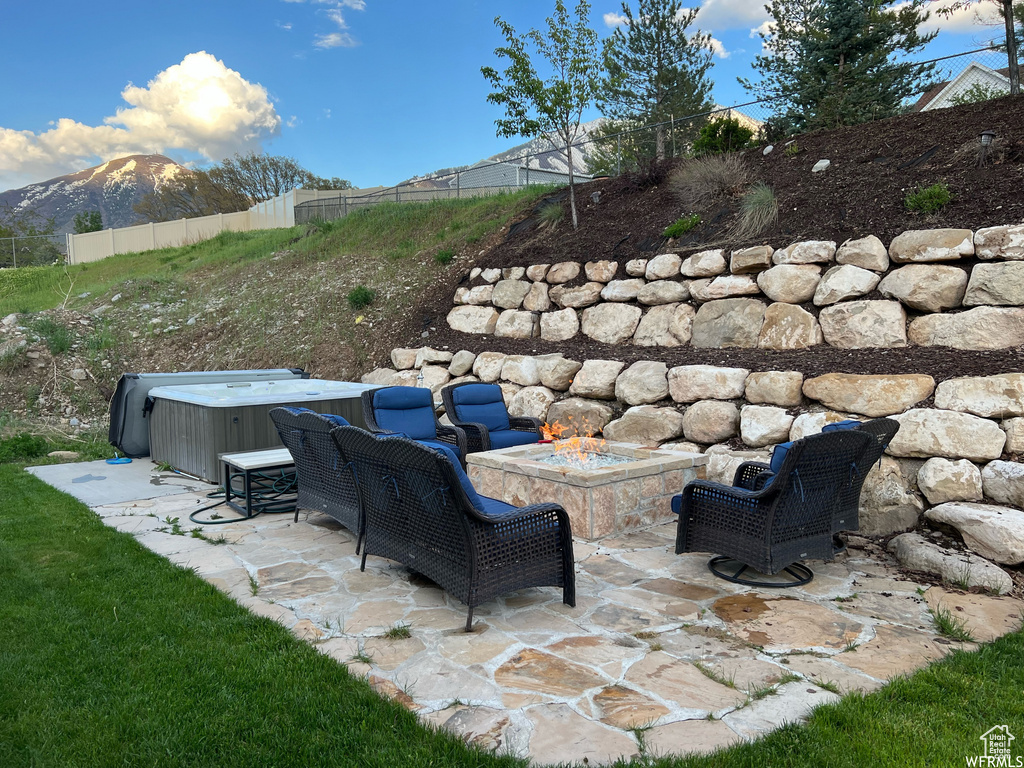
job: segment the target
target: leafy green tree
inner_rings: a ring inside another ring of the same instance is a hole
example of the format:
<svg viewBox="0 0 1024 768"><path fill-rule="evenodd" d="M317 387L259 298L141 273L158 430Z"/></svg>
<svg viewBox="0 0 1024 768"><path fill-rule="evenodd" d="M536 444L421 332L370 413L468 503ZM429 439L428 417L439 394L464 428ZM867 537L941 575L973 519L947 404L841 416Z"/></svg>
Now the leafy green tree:
<svg viewBox="0 0 1024 768"><path fill-rule="evenodd" d="M520 36L511 25L496 16L495 23L505 37L506 45L496 49L495 54L509 63L502 74L491 67L482 67L481 72L493 89L486 101L505 108L505 117L496 121L497 135L533 137L544 134L567 157L573 229L578 228L574 183L573 144L579 134L582 114L597 98L600 87L601 58L596 33L589 26L590 4L584 0L579 0L575 10L575 18L571 20L563 0L556 0L554 14L546 19L547 31L532 30ZM537 56L548 64L551 74L545 79L539 75L527 48L531 43Z"/></svg>
<svg viewBox="0 0 1024 768"><path fill-rule="evenodd" d="M665 123L676 117L692 116L710 110L713 105L710 98L712 83L707 74L712 62L711 36L698 30L687 34L700 8L685 8L679 0L639 0L635 16L628 2L621 3L625 20L605 42L604 63L607 74L597 103L602 112L614 120L632 125L655 125L655 156L660 160L665 158Z"/></svg>
<svg viewBox="0 0 1024 768"><path fill-rule="evenodd" d="M919 27L930 16L923 8L927 0L912 0L896 3L891 0L771 0L766 7L774 27L761 34L765 53L757 56L752 67L762 75L755 83L740 77L740 83L759 98L773 102L777 115L790 119L796 131L852 125L897 114L904 99L920 90L935 66L899 61L899 57L919 50L934 38L937 32L921 34Z"/></svg>
<svg viewBox="0 0 1024 768"><path fill-rule="evenodd" d="M73 222L74 233L77 234L99 231L103 229L102 216L101 212L97 210L85 211L75 214Z"/></svg>
<svg viewBox="0 0 1024 768"><path fill-rule="evenodd" d="M702 153L719 154L738 150L746 147L749 143L754 134L753 130L740 124L736 118L717 118L709 122L702 127L699 137L693 143L693 153Z"/></svg>
<svg viewBox="0 0 1024 768"><path fill-rule="evenodd" d="M56 226L53 218L44 218L29 210L16 209L8 204L3 204L0 208L0 267L25 266L48 264L62 259L63 255L56 243Z"/></svg>
<svg viewBox="0 0 1024 768"><path fill-rule="evenodd" d="M214 179L212 173L203 169L181 173L133 206L133 210L145 221L160 222L247 210L251 206L250 198L242 192L228 187Z"/></svg>
<svg viewBox="0 0 1024 768"><path fill-rule="evenodd" d="M1020 95L1019 51L1024 43L1024 2L1014 2L1014 0L958 0L950 4L945 2L937 11L939 15L947 17L956 11L970 7L981 1L994 2L998 7L999 15L1003 22L1005 31L1004 42L997 47L1007 54L1011 95Z"/></svg>

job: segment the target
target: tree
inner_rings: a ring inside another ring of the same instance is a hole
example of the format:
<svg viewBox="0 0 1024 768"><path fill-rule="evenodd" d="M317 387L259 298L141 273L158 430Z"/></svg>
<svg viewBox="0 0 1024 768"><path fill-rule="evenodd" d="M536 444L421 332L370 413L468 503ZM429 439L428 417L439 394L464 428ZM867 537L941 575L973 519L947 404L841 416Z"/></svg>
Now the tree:
<svg viewBox="0 0 1024 768"><path fill-rule="evenodd" d="M47 264L63 259L63 255L55 242L56 225L52 218L44 218L30 210L16 209L5 203L0 208L0 267L17 266L29 266Z"/></svg>
<svg viewBox="0 0 1024 768"><path fill-rule="evenodd" d="M1010 87L1010 95L1020 95L1020 79L1019 60L1018 56L1024 34L1024 2L1014 3L1014 0L990 0L999 6L999 14L1004 24L1005 35L1003 44L999 48L1007 53ZM938 9L938 14L947 17L956 11L972 6L981 0L958 0L953 3ZM1020 25L1021 30L1014 29L1016 25Z"/></svg>
<svg viewBox="0 0 1024 768"><path fill-rule="evenodd" d="M773 27L760 33L766 53L757 56L753 66L762 76L756 83L740 78L740 83L759 98L773 102L777 116L789 119L797 131L851 125L897 114L904 99L918 91L935 67L896 60L898 56L919 50L934 38L937 33L921 34L918 27L929 17L922 0L895 3L891 0L771 0L767 7Z"/></svg>
<svg viewBox="0 0 1024 768"><path fill-rule="evenodd" d="M73 225L75 234L81 234L91 232L99 231L103 229L102 216L101 212L97 210L80 212L74 216Z"/></svg>
<svg viewBox="0 0 1024 768"><path fill-rule="evenodd" d="M147 221L160 222L247 210L252 203L246 194L228 187L214 179L212 173L204 170L196 170L181 173L133 206L133 210Z"/></svg>
<svg viewBox="0 0 1024 768"><path fill-rule="evenodd" d="M679 0L639 0L636 16L627 2L621 3L625 22L617 27L605 44L604 63L607 72L597 106L614 121L640 125L655 125L656 158L662 160L665 156L665 123L676 117L692 116L710 110L713 105L710 99L712 83L707 76L712 60L711 36L698 31L688 35L687 31L697 15L699 8L684 8Z"/></svg>
<svg viewBox="0 0 1024 768"><path fill-rule="evenodd" d="M699 137L694 141L693 148L695 154L701 153L718 154L740 150L747 146L754 134L752 129L740 124L739 120L735 118L721 117L708 122L702 127Z"/></svg>
<svg viewBox="0 0 1024 768"><path fill-rule="evenodd" d="M523 136L529 138L543 134L557 148L565 153L568 165L571 215L574 230L578 228L574 183L573 144L579 134L583 111L593 103L599 92L601 64L596 33L588 26L590 6L586 0L579 0L575 10L575 19L570 19L563 0L556 0L554 15L546 19L547 32L532 29L525 35L518 35L510 24L496 16L495 24L505 37L506 45L495 49L496 56L509 62L503 74L490 67L482 67L481 72L494 90L487 98L487 102L505 107L505 117L495 121L499 137ZM527 50L531 42L538 57L546 61L553 73L544 80L540 77Z"/></svg>

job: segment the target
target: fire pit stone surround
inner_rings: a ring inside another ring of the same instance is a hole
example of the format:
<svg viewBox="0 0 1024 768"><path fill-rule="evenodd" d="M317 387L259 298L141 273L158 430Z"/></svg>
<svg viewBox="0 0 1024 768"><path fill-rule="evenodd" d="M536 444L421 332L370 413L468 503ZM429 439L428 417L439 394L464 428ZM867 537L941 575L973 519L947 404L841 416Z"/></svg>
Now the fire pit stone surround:
<svg viewBox="0 0 1024 768"><path fill-rule="evenodd" d="M705 477L707 457L702 454L648 448L638 444L582 438L582 448L585 452L610 454L627 457L634 461L594 469L572 468L545 463L541 460L553 454L558 443L543 443L469 454L467 458L467 470L474 487L483 495L519 506L545 502L560 503L569 514L574 536L592 540L664 522L672 518L670 500L691 480Z"/></svg>

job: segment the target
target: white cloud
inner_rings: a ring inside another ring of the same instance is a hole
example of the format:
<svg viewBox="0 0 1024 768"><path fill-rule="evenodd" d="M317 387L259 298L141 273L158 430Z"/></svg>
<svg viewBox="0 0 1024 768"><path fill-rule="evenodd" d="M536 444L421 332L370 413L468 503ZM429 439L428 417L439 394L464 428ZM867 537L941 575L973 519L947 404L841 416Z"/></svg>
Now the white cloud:
<svg viewBox="0 0 1024 768"><path fill-rule="evenodd" d="M937 10L947 4L934 3L934 7L930 7L931 14L929 19L922 25L922 29L926 31L938 30L950 33L970 33L979 32L986 26L997 25L1001 28L1003 23L995 3L981 2L965 8L960 8L954 11L948 16L940 15ZM910 3L902 3L892 7L896 11Z"/></svg>
<svg viewBox="0 0 1024 768"><path fill-rule="evenodd" d="M290 31L294 25L290 22L284 22L276 21L275 23L277 27L286 31Z"/></svg>
<svg viewBox="0 0 1024 768"><path fill-rule="evenodd" d="M757 25L761 24L769 16L765 10L765 0L703 0L696 21L703 30L717 30L747 27L752 24Z"/></svg>
<svg viewBox="0 0 1024 768"><path fill-rule="evenodd" d="M730 52L726 50L722 42L714 37L710 37L710 45L714 55L721 59L725 59L730 56Z"/></svg>
<svg viewBox="0 0 1024 768"><path fill-rule="evenodd" d="M291 115L285 123L288 128L294 128L298 126L302 121L295 115Z"/></svg>
<svg viewBox="0 0 1024 768"><path fill-rule="evenodd" d="M603 14L603 21L608 28L613 28L624 25L629 21L625 15L613 12Z"/></svg>
<svg viewBox="0 0 1024 768"><path fill-rule="evenodd" d="M250 82L210 54L203 51L186 55L181 62L159 73L144 87L128 84L120 95L127 105L118 108L113 116L105 117L102 125L90 126L68 118L60 118L47 130L39 133L0 127L0 189L69 172L99 162L134 153L161 153L174 150L196 153L212 161L218 161L236 152L258 149L264 140L280 132L281 120L262 85Z"/></svg>
<svg viewBox="0 0 1024 768"><path fill-rule="evenodd" d="M355 47L360 43L348 30L348 25L342 12L345 8L357 11L363 11L367 8L365 0L308 0L312 5L327 6L326 10L316 11L322 13L337 29L333 31L314 34L313 46L320 49L329 49L343 47ZM283 0L289 3L305 3L307 0Z"/></svg>

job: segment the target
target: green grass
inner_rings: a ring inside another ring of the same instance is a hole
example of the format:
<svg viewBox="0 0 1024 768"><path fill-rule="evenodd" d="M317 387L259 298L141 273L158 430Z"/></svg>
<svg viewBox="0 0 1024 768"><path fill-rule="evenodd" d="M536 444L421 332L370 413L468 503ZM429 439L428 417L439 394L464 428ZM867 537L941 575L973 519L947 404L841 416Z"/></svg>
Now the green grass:
<svg viewBox="0 0 1024 768"><path fill-rule="evenodd" d="M30 327L45 343L51 354L56 355L63 354L70 350L73 342L73 336L70 329L48 317L41 317L32 322Z"/></svg>
<svg viewBox="0 0 1024 768"><path fill-rule="evenodd" d="M935 629L944 636L960 642L977 642L966 626L966 620L955 616L947 609L941 606L930 610Z"/></svg>
<svg viewBox="0 0 1024 768"><path fill-rule="evenodd" d="M382 633L381 637L394 640L401 639L407 639L411 637L411 627L407 624L396 624L391 627Z"/></svg>
<svg viewBox="0 0 1024 768"><path fill-rule="evenodd" d="M700 215L694 214L693 215L681 217L675 222L667 227L663 232L663 236L669 238L677 238L697 227L701 222Z"/></svg>
<svg viewBox="0 0 1024 768"><path fill-rule="evenodd" d="M347 299L349 306L353 309L362 309L373 303L376 295L374 291L363 285L360 285L348 292Z"/></svg>
<svg viewBox="0 0 1024 768"><path fill-rule="evenodd" d="M919 187L905 197L905 205L908 210L923 213L936 213L952 201L952 196L948 187L945 183L938 183L927 187Z"/></svg>

